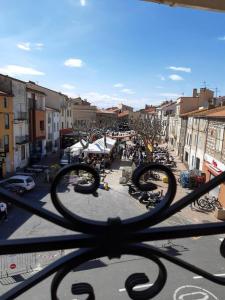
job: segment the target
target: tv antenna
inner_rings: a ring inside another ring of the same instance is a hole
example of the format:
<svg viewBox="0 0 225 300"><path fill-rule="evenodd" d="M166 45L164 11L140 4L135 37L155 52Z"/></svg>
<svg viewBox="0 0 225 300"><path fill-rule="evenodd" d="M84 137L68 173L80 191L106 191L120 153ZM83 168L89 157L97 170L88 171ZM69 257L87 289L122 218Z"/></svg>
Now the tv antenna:
<svg viewBox="0 0 225 300"><path fill-rule="evenodd" d="M215 97L217 97L220 92L220 91L216 86L215 91Z"/></svg>

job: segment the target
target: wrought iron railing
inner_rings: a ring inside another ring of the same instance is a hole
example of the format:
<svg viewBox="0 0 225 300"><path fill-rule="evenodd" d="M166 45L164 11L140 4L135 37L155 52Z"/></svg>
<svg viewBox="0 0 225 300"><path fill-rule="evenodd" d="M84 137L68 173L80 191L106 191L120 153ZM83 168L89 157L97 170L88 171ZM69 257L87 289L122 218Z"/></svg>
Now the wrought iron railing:
<svg viewBox="0 0 225 300"><path fill-rule="evenodd" d="M144 272L133 274L126 279L125 286L130 299L150 299L159 294L166 284L167 276L167 270L161 259L166 260L182 268L195 273L219 285L225 285L225 278L215 276L207 271L171 255L155 246L145 244L144 242L153 241L184 238L196 236L204 236L225 233L225 222L218 222L203 224L180 225L167 227L155 227L187 206L206 193L225 181L225 172L211 180L178 201L172 204L176 191L176 180L171 170L162 165L150 164L136 169L132 176L133 183L142 191L149 191L156 188L155 183L142 180L144 174L155 169L165 173L168 178L168 190L160 204L154 209L140 216L124 220L117 218L112 218L105 222L89 220L76 215L65 207L58 197L57 190L62 179L72 171L76 174L86 171L95 179L88 185L74 184L74 191L81 194L95 194L100 184L100 178L97 172L88 165L76 164L63 168L56 176L51 188L51 196L53 204L61 216L43 208L34 207L28 202L1 188L0 195L16 206L64 228L81 233L68 235L0 241L0 254L8 254L25 253L69 249L77 249L57 260L1 296L1 299L14 299L51 275L55 274L51 284L51 300L59 299L57 295L58 287L65 276L76 267L90 260L106 256L110 259L119 258L124 255L135 255L147 258L155 263L159 270L157 279L152 285L143 291L137 291L133 287L150 281ZM89 299L95 299L93 287L87 283L72 284L72 291L73 295L87 294ZM220 248L221 255L225 258L225 242L223 241Z"/></svg>

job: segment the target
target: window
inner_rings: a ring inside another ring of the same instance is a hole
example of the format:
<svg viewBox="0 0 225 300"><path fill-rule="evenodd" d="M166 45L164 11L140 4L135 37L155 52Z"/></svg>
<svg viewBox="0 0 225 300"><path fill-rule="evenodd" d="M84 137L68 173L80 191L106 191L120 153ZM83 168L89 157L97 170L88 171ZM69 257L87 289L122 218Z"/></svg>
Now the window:
<svg viewBox="0 0 225 300"><path fill-rule="evenodd" d="M4 98L4 108L7 108L8 104L7 98L5 96Z"/></svg>
<svg viewBox="0 0 225 300"><path fill-rule="evenodd" d="M67 110L67 117L69 117L69 110Z"/></svg>
<svg viewBox="0 0 225 300"><path fill-rule="evenodd" d="M54 121L53 126L53 130L55 133L56 129L56 125Z"/></svg>
<svg viewBox="0 0 225 300"><path fill-rule="evenodd" d="M64 122L62 122L62 130L64 127Z"/></svg>
<svg viewBox="0 0 225 300"><path fill-rule="evenodd" d="M192 156L192 167L194 167L194 156Z"/></svg>
<svg viewBox="0 0 225 300"><path fill-rule="evenodd" d="M188 162L188 152L185 152L185 161Z"/></svg>
<svg viewBox="0 0 225 300"><path fill-rule="evenodd" d="M69 128L68 121L67 123L67 128Z"/></svg>
<svg viewBox="0 0 225 300"><path fill-rule="evenodd" d="M59 131L59 123L57 121L57 131Z"/></svg>
<svg viewBox="0 0 225 300"><path fill-rule="evenodd" d="M9 129L9 115L7 112L5 115L5 129Z"/></svg>
<svg viewBox="0 0 225 300"><path fill-rule="evenodd" d="M70 111L70 118L71 116L71 109Z"/></svg>
<svg viewBox="0 0 225 300"><path fill-rule="evenodd" d="M188 144L189 138L189 134L188 132L186 140L186 144Z"/></svg>
<svg viewBox="0 0 225 300"><path fill-rule="evenodd" d="M21 160L24 160L26 156L25 153L25 145L21 145Z"/></svg>
<svg viewBox="0 0 225 300"><path fill-rule="evenodd" d="M199 171L200 167L200 159L196 157L196 169L198 169Z"/></svg>
<svg viewBox="0 0 225 300"><path fill-rule="evenodd" d="M216 131L216 138L215 149L217 152L221 152L222 151L223 139L224 132L224 128L217 128Z"/></svg>
<svg viewBox="0 0 225 300"><path fill-rule="evenodd" d="M4 135L4 150L7 154L9 151L9 135Z"/></svg>
<svg viewBox="0 0 225 300"><path fill-rule="evenodd" d="M44 121L42 121L44 120L40 121L40 130L43 131L44 129Z"/></svg>
<svg viewBox="0 0 225 300"><path fill-rule="evenodd" d="M193 134L190 134L189 141L189 145L191 145L192 135Z"/></svg>

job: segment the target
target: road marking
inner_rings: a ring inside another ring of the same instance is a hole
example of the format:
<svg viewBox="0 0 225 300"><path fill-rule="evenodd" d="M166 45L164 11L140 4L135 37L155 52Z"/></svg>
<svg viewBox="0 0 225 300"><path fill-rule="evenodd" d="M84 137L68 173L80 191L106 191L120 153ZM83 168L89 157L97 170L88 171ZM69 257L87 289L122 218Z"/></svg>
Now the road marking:
<svg viewBox="0 0 225 300"><path fill-rule="evenodd" d="M134 290L136 290L144 288L150 287L154 284L149 283L147 284L139 285L134 287ZM117 291L122 292L126 291L126 289L124 288L122 288Z"/></svg>
<svg viewBox="0 0 225 300"><path fill-rule="evenodd" d="M224 274L213 274L213 276L220 277L221 277L225 276L225 272ZM200 279L204 277L201 276L194 276L193 279Z"/></svg>
<svg viewBox="0 0 225 300"><path fill-rule="evenodd" d="M196 240L201 238L201 236L195 236L197 237L192 237L193 240Z"/></svg>
<svg viewBox="0 0 225 300"><path fill-rule="evenodd" d="M210 299L219 300L213 293L203 288L197 286L189 285L185 285L176 289L173 295L173 300L184 300L188 299L187 296L191 296L196 295L203 296L203 297L197 299L200 300L208 300L209 298L209 296L211 296ZM191 299L190 297L189 299Z"/></svg>

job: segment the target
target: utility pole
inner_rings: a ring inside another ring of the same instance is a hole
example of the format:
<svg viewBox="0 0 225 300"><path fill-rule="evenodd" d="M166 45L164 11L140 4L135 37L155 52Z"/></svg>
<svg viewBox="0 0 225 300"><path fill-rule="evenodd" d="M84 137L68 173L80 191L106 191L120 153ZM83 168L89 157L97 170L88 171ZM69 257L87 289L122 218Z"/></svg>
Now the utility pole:
<svg viewBox="0 0 225 300"><path fill-rule="evenodd" d="M207 82L205 81L203 81L203 88L205 88L206 90L207 86Z"/></svg>
<svg viewBox="0 0 225 300"><path fill-rule="evenodd" d="M215 97L217 98L218 95L220 91L216 86L215 91Z"/></svg>

